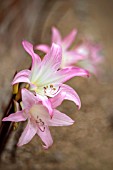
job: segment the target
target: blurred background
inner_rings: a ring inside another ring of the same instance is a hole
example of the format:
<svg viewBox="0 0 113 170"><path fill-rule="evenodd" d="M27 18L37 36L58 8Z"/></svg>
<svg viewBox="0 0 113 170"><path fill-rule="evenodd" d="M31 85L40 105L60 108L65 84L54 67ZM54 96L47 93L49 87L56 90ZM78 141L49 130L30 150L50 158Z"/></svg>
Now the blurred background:
<svg viewBox="0 0 113 170"><path fill-rule="evenodd" d="M54 127L50 129L54 140L54 144L50 149L46 151L42 149L40 140L37 135L29 144L19 148L13 148L15 137L16 139L15 132L11 135L7 145L4 151L0 165L1 170L16 170L20 169L27 170L59 170L113 170L113 0L42 0L3 0L5 1L0 0L0 107L1 117L11 97L12 86L11 88L11 82L15 72L30 67L31 59L25 52L21 44L22 40L26 39L35 45L39 43L51 43L51 27L56 26L61 32L62 36L66 35L74 28L78 28L78 33L76 41L77 42L86 37L102 45L103 49L103 53L105 57L105 61L103 65L103 73L99 79L92 77L88 79L82 78L75 78L68 82L78 93L81 98L82 104L82 108L78 111L75 105L71 102L65 101L59 109L63 112L67 114L76 121L74 125L70 127Z"/></svg>

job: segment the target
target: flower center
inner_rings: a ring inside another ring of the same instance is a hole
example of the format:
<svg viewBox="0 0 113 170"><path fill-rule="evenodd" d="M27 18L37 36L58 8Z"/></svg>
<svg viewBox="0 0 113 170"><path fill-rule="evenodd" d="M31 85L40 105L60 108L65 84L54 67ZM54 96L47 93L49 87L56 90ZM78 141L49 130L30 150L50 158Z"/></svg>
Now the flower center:
<svg viewBox="0 0 113 170"><path fill-rule="evenodd" d="M36 124L39 129L43 132L44 132L49 119L50 119L50 117L46 108L41 104L36 104L32 106L30 110L31 118Z"/></svg>
<svg viewBox="0 0 113 170"><path fill-rule="evenodd" d="M55 86L52 84L48 85L43 87L44 91L44 93L46 96L53 97L58 93L60 87L59 86Z"/></svg>
<svg viewBox="0 0 113 170"><path fill-rule="evenodd" d="M36 86L32 88L31 86L30 90L34 90L37 94L44 96L53 97L59 92L60 86L55 84L56 85L51 84L50 85L40 86L34 85Z"/></svg>

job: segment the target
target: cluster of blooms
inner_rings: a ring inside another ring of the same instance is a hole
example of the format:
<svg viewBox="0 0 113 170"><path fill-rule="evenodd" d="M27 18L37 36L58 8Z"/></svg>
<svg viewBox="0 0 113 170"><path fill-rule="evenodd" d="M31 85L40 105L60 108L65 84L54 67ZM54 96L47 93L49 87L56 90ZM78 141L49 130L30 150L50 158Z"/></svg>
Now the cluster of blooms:
<svg viewBox="0 0 113 170"><path fill-rule="evenodd" d="M100 48L87 43L88 44L83 44L79 46L72 50L68 50L75 38L77 32L78 31L74 30L67 36L62 40L59 32L56 28L52 28L52 42L51 47L44 45L38 45L34 48L40 50L46 53L42 60L39 55L35 53L33 45L27 41L23 41L22 44L25 50L32 58L32 64L30 69L23 70L16 74L12 82L13 86L20 83L24 83L30 85L21 89L21 103L15 102L18 109L18 105L22 108L11 114L7 117L6 117L1 121L9 121L18 122L27 120L28 123L21 136L18 143L18 146L21 146L29 142L34 136L36 133L40 137L43 142L43 147L46 149L52 145L53 141L49 130L49 126L66 126L71 125L75 122L69 117L66 114L62 113L56 109L62 102L64 100L70 100L74 102L80 110L81 104L80 98L73 88L63 83L75 76L88 77L90 72L96 73L96 65L101 61L98 53ZM79 61L87 62L87 65L83 65L86 69L73 66L71 65L75 64L79 65Z"/></svg>

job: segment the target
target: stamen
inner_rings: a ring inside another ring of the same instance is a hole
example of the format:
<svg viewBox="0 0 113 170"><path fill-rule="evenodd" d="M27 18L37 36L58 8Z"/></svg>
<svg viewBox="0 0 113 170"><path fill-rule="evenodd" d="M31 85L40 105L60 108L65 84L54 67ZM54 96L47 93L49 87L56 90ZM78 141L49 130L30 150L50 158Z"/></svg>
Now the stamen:
<svg viewBox="0 0 113 170"><path fill-rule="evenodd" d="M44 89L45 96L46 95L50 97L51 97L56 94L57 94L60 88L60 86L57 86L59 87L52 85L54 84L50 84L48 87L48 85L43 87Z"/></svg>
<svg viewBox="0 0 113 170"><path fill-rule="evenodd" d="M50 85L50 88L53 88L53 85Z"/></svg>

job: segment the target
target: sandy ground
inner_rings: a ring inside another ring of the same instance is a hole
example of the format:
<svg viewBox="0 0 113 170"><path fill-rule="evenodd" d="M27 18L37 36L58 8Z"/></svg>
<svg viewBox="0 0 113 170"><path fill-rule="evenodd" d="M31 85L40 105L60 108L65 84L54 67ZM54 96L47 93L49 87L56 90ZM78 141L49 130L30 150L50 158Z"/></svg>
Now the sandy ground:
<svg viewBox="0 0 113 170"><path fill-rule="evenodd" d="M103 65L102 75L98 78L92 77L88 79L82 78L74 78L68 82L78 93L81 98L82 104L82 108L78 111L75 105L71 102L65 101L59 108L60 110L68 115L76 121L75 124L69 127L54 127L50 129L54 140L54 144L49 150L45 151L42 149L40 140L37 136L28 144L17 149L15 159L13 154L11 154L12 150L12 145L16 131L10 138L8 144L4 151L0 165L0 170L14 170L18 169L27 170L72 170L113 170L113 74L113 46L112 48L113 40L113 23L112 19L113 15L113 0L99 0L60 0L56 1L48 0L40 1L33 0L33 2L28 0L20 1L9 0L1 3L0 10L0 62L0 96L1 100L0 105L1 116L8 103L11 93L11 81L16 70L18 71L29 67L31 60L24 51L21 45L22 39L27 39L35 44L41 42L45 43L50 42L50 38L51 32L50 33L51 26L55 25L60 29L63 36L65 36L75 26L78 30L77 41L87 36L92 40L102 44L105 57L105 62Z"/></svg>

